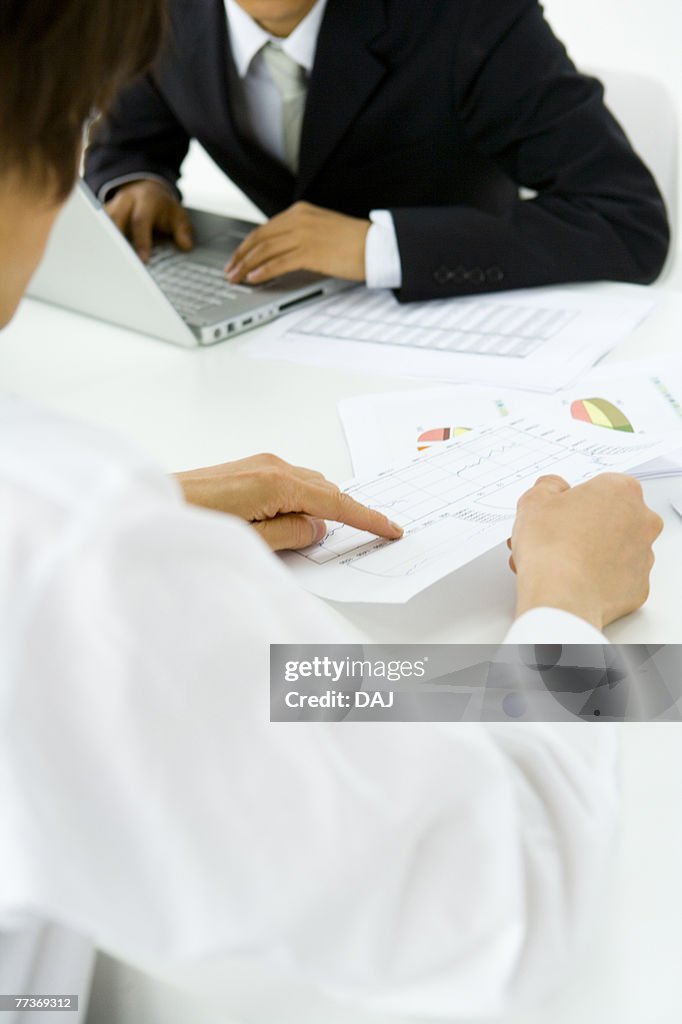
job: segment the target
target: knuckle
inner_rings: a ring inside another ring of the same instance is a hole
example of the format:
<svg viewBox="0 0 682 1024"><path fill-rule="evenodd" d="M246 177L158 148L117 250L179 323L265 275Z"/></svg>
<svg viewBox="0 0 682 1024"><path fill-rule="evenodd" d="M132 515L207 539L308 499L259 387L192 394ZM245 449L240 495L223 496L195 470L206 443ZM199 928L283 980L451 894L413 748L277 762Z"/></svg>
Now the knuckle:
<svg viewBox="0 0 682 1024"><path fill-rule="evenodd" d="M626 479L624 475L611 472L604 472L596 476L593 481L594 486L598 486L609 489L622 488L626 485Z"/></svg>
<svg viewBox="0 0 682 1024"><path fill-rule="evenodd" d="M537 500L537 492L531 489L524 492L517 501L517 510L522 511Z"/></svg>
<svg viewBox="0 0 682 1024"><path fill-rule="evenodd" d="M283 483L289 478L289 474L287 464L280 459L273 455L264 456L261 463L260 472L267 480L270 486L274 488L281 489Z"/></svg>
<svg viewBox="0 0 682 1024"><path fill-rule="evenodd" d="M147 229L151 222L151 218L148 211L137 207L132 210L130 221L133 228L143 230Z"/></svg>
<svg viewBox="0 0 682 1024"><path fill-rule="evenodd" d="M254 262L261 261L270 257L276 252L276 244L274 240L270 239L264 239L256 245L255 245L248 255Z"/></svg>
<svg viewBox="0 0 682 1024"><path fill-rule="evenodd" d="M632 476L621 474L611 474L615 486L619 487L624 493L634 498L643 496L643 491L640 482Z"/></svg>

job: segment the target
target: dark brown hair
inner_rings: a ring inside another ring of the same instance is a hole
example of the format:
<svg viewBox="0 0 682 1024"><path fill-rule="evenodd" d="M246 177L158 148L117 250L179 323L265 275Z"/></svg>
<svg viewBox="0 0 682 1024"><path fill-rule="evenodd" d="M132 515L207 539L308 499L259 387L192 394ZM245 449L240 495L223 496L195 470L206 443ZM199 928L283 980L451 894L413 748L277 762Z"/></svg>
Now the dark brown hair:
<svg viewBox="0 0 682 1024"><path fill-rule="evenodd" d="M95 109L105 109L122 87L151 64L162 41L165 24L165 0L0 0L0 173L10 169L41 185L50 184L59 199L66 196L74 184L84 125Z"/></svg>

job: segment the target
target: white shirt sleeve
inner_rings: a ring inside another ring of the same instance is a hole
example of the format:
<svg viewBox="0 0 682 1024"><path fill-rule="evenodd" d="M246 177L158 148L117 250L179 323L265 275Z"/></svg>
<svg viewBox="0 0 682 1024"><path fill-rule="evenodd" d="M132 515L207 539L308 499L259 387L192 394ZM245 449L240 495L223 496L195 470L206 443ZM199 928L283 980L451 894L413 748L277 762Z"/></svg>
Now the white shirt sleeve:
<svg viewBox="0 0 682 1024"><path fill-rule="evenodd" d="M128 479L112 473L75 522L64 523L63 500L53 522L38 497L16 517L16 530L31 530L13 549L14 586L7 592L13 645L0 695L0 791L4 816L0 842L0 906L7 914L28 909L85 933L101 948L198 993L210 983L228 1013L241 985L240 1020L256 1017L262 992L294 1013L304 996L323 1009L341 998L352 1007L437 1019L498 1013L515 998L536 996L560 974L592 914L608 860L617 806L615 738L607 726L319 723L269 723L269 643L350 643L360 639L337 614L302 592L247 526L226 517L185 507L163 479ZM47 558L20 568L46 530L51 539Z"/></svg>
<svg viewBox="0 0 682 1024"><path fill-rule="evenodd" d="M509 631L505 639L505 643L523 644L536 643L589 644L605 644L609 642L603 634L590 624L577 616L559 609L546 607L530 610L518 618Z"/></svg>
<svg viewBox="0 0 682 1024"><path fill-rule="evenodd" d="M383 288L396 289L402 286L402 267L398 243L393 218L389 211L376 210L369 213L372 224L367 235L365 253L365 264L366 284L368 288L377 289Z"/></svg>

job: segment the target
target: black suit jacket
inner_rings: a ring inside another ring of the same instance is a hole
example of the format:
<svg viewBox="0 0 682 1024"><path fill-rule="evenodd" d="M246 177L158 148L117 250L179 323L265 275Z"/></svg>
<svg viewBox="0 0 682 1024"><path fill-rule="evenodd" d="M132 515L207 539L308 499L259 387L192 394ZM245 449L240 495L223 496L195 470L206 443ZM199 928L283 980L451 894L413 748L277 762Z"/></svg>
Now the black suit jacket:
<svg viewBox="0 0 682 1024"><path fill-rule="evenodd" d="M388 208L394 215L403 269L402 301L592 279L609 279L648 283L660 273L670 241L664 205L653 179L606 108L600 83L578 73L545 21L535 0L329 0L321 30L303 124L299 173L296 178L239 133L229 97L234 76L223 0L170 0L171 37L152 74L128 89L103 123L86 157L86 178L96 191L118 176L139 172L159 173L175 184L191 138L196 138L231 179L269 216L300 200L365 218L372 208ZM537 191L537 199L520 201L519 185Z"/></svg>

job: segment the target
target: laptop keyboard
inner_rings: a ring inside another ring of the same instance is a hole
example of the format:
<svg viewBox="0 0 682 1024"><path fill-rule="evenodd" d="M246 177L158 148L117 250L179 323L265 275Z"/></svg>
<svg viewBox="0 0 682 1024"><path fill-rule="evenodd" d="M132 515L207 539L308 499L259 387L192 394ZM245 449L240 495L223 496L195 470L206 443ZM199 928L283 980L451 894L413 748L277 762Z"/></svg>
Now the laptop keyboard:
<svg viewBox="0 0 682 1024"><path fill-rule="evenodd" d="M189 260L172 245L160 245L154 247L147 267L152 277L183 318L189 319L210 307L221 305L227 301L235 300L254 291L252 287L231 284L226 280L223 268L194 260Z"/></svg>

